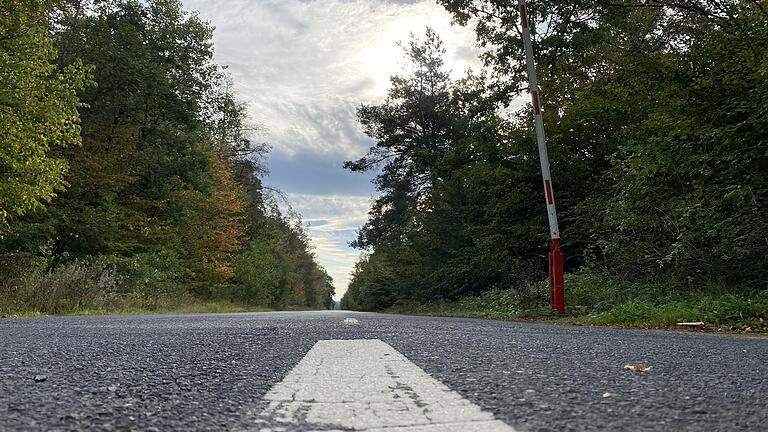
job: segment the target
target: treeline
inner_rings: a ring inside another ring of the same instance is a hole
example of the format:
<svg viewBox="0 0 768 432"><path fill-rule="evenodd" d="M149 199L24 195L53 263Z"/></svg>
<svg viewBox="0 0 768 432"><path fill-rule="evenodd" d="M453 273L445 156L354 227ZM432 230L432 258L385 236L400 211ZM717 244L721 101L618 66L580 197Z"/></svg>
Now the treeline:
<svg viewBox="0 0 768 432"><path fill-rule="evenodd" d="M592 0L576 1L540 0L529 3L548 143L567 267L566 296L571 312L603 312L626 300L653 309L661 298L687 298L715 290L742 301L744 312L766 319L768 265L768 9L763 2L735 0L613 1ZM411 72L393 78L388 97L381 105L363 106L357 114L365 132L377 142L364 158L346 163L353 172L381 168L375 181L380 193L355 244L368 252L358 264L344 302L349 308L374 310L412 303L448 301L498 290L510 290L520 308L546 305L545 288L548 230L530 105L509 114L503 109L518 97L529 101L517 2L489 0L482 2L440 0L458 24L474 26L485 66L482 73L451 82L443 64L441 43L433 31L406 47Z"/></svg>
<svg viewBox="0 0 768 432"><path fill-rule="evenodd" d="M283 215L260 181L267 147L250 139L246 110L232 92L228 76L213 60L212 27L194 14L186 13L178 0L112 0L68 1L10 0L0 6L0 258L0 310L34 310L42 312L63 312L76 309L157 308L198 301L225 301L276 308L323 308L332 304L333 282L317 263L298 217Z"/></svg>

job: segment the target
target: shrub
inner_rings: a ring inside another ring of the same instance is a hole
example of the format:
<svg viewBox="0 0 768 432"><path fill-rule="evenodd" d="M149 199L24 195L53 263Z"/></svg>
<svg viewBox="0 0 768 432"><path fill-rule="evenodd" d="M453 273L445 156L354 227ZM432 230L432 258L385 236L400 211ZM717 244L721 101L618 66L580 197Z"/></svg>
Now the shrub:
<svg viewBox="0 0 768 432"><path fill-rule="evenodd" d="M183 267L181 261L172 254L161 253L157 254L140 254L133 257L105 256L84 259L62 264L50 270L46 269L46 259L25 256L4 257L2 265L4 278L0 284L0 311L10 312L21 311L56 314L87 310L153 309L182 304L190 299L183 287ZM29 264L27 268L19 267L25 263Z"/></svg>
<svg viewBox="0 0 768 432"><path fill-rule="evenodd" d="M5 287L4 297L8 303L6 309L14 309L31 310L44 313L61 313L81 309L103 303L105 296L115 288L116 274L113 269L77 261L60 266L53 270L42 273L33 273Z"/></svg>

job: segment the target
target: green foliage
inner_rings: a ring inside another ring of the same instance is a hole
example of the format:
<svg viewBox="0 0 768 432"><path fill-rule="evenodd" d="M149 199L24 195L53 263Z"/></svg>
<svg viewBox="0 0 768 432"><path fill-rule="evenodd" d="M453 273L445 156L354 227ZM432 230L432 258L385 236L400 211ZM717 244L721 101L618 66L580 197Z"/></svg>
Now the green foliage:
<svg viewBox="0 0 768 432"><path fill-rule="evenodd" d="M47 13L51 3L34 0L13 0L0 3L0 132L0 225L0 238L7 229L8 219L40 208L65 188L64 174L67 170L67 161L55 154L60 148L80 145L80 121L77 108L81 106L76 94L90 84L89 69L78 60L58 71L54 63L58 56L49 32L50 26Z"/></svg>
<svg viewBox="0 0 768 432"><path fill-rule="evenodd" d="M392 271L392 265L382 253L370 256L366 256L356 264L352 279L342 301L344 309L357 310L381 310L391 306L396 301L396 295L403 289L397 285L400 281Z"/></svg>
<svg viewBox="0 0 768 432"><path fill-rule="evenodd" d="M317 262L299 216L290 211L288 217L283 215L272 197L263 190L259 173L263 171L251 160L237 160L236 173L238 182L244 186L250 199L246 213L247 239L240 253L234 260L235 267L231 293L232 298L250 305L258 305L275 308L309 308L313 309L328 308L333 301L334 288L330 276Z"/></svg>
<svg viewBox="0 0 768 432"><path fill-rule="evenodd" d="M530 317L545 317L552 316L552 312L542 305L546 298L546 287L540 284L530 283L517 289L499 290L494 289L477 295L464 297L455 301L430 302L422 303L400 302L387 310L397 313L414 313L423 315L464 317L496 319L518 319Z"/></svg>
<svg viewBox="0 0 768 432"><path fill-rule="evenodd" d="M694 291L681 291L669 286L656 284L630 283L613 275L588 269L567 277L569 314L565 320L577 323L619 325L649 327L677 327L677 323L702 321L711 328L768 330L768 291L745 288L734 290L722 286L714 285L699 287ZM424 303L403 301L388 308L389 312L429 315L501 319L556 318L546 305L547 285L544 281L508 290L494 290L448 302L430 301Z"/></svg>
<svg viewBox="0 0 768 432"><path fill-rule="evenodd" d="M103 303L115 287L115 276L111 270L101 266L78 262L73 262L58 268L54 271L38 274L29 274L17 284L3 287L4 303L9 302L8 308L12 310L16 308L38 311L44 313L61 313Z"/></svg>
<svg viewBox="0 0 768 432"><path fill-rule="evenodd" d="M276 295L283 290L281 286L285 278L284 270L277 259L273 254L269 243L261 239L252 239L237 257L235 262L236 270L234 281L236 287L233 294L239 300L259 305L274 305Z"/></svg>
<svg viewBox="0 0 768 432"><path fill-rule="evenodd" d="M511 129L497 114L497 100L487 88L487 76L470 76L453 83L442 69L442 44L434 33L429 29L423 41L414 40L407 46L406 55L414 72L404 77L394 77L388 99L380 106L364 106L358 113L364 129L377 143L364 158L346 165L354 171L371 169L383 163L383 168L375 183L382 194L376 201L355 245L373 250L370 257L358 265L346 299L347 307L376 310L388 307L400 300L429 301L449 300L490 290L519 286L542 276L544 264L536 259L545 253L546 220L530 197L540 183L538 164L527 145L528 133L523 129Z"/></svg>
<svg viewBox="0 0 768 432"><path fill-rule="evenodd" d="M66 152L71 168L68 180L73 186L49 207L43 218L56 229L55 250L70 257L80 257L97 253L130 255L171 249L184 260L197 282L216 283L215 275L205 271L205 256L212 251L203 249L214 241L210 228L197 222L216 219L216 188L222 178L216 165L218 149L209 129L209 111L214 109L206 99L221 81L219 69L212 61L211 28L196 17L182 12L178 2L162 0L144 4L132 1L97 3L95 14L77 13L65 10L62 19L63 31L59 34L62 57L79 58L94 66L94 77L99 85L82 95L89 108L81 111L83 146Z"/></svg>
<svg viewBox="0 0 768 432"><path fill-rule="evenodd" d="M765 48L754 52L756 46L768 47L768 24L760 10L746 4L732 4L730 13L741 12L728 21L732 30L721 29L716 23L719 18L710 14L674 22L674 27L662 16L655 25L670 39L693 38L689 50L667 53L653 53L649 60L624 56L616 60L624 77L632 70L634 76L623 83L624 91L643 92L654 98L633 109L628 101L625 111L638 113L633 132L627 133L614 158L612 174L615 179L614 194L608 201L603 226L607 241L601 245L615 267L633 277L647 278L652 275L664 274L682 283L715 278L733 284L765 283L768 249L764 229L768 214L765 210L768 143L765 112L768 95L763 70L767 57ZM605 89L607 77L597 79L591 84ZM745 38L739 28L751 30L749 38ZM666 79L658 86L659 74Z"/></svg>
<svg viewBox="0 0 768 432"><path fill-rule="evenodd" d="M284 218L263 192L260 178L266 146L249 140L246 109L231 92L231 80L213 60L212 27L197 16L184 11L179 0L122 0L63 2L33 2L14 0L0 8L0 125L5 133L0 138L0 226L6 235L0 237L0 274L10 276L0 282L17 309L54 313L88 309L132 308L158 310L176 303L215 302L298 308L326 308L334 291L329 276L317 263L297 218ZM84 89L91 75L96 84L77 97L74 91Z"/></svg>
<svg viewBox="0 0 768 432"><path fill-rule="evenodd" d="M189 294L178 278L178 273L184 270L178 258L162 255L141 255L130 258L111 256L93 257L64 264L46 271L46 264L39 257L21 256L3 256L0 268L4 273L0 279L0 315L76 314L81 315L115 313L200 313L257 311L266 309L227 300L204 301Z"/></svg>
<svg viewBox="0 0 768 432"><path fill-rule="evenodd" d="M573 313L614 315L617 321L640 322L641 318L669 323L678 316L698 316L716 323L731 321L733 310L750 321L763 316L767 306L759 299L768 279L768 187L768 89L768 13L760 3L735 0L676 2L621 2L544 0L529 3L548 142L567 268L576 275L566 279L566 296ZM420 90L416 76L393 80L391 96L383 105L360 113L364 131L378 141L367 160L385 163L376 184L400 187L385 187L357 244L372 254L357 271L348 303L360 309L386 308L400 303L439 303L507 289L522 293L543 276L547 228L529 106L513 114L510 121L499 120L496 108L525 93L526 79L517 5L503 0L476 2L441 0L459 24L473 23L489 74L450 83L439 73L442 100ZM440 126L436 135L415 120L422 112L443 114L427 126ZM417 70L441 62L408 53ZM713 293L700 288L714 284L732 289ZM440 53L429 37L422 52ZM386 287L371 275L393 275ZM404 154L399 165L390 162L400 156L392 148ZM650 316L655 307L663 315Z"/></svg>
<svg viewBox="0 0 768 432"><path fill-rule="evenodd" d="M183 262L171 252L166 251L161 253L138 254L131 257L111 256L100 256L95 261L95 265L113 271L116 284L115 288L112 292L112 298L99 307L104 308L114 307L120 304L126 304L141 309L156 309L171 302L173 298L186 295L186 291L181 284L185 270Z"/></svg>
<svg viewBox="0 0 768 432"><path fill-rule="evenodd" d="M765 328L768 318L768 291L746 287L734 288L722 285L711 284L682 291L672 286L655 283L630 283L613 275L588 270L569 277L569 299L576 316L584 316L587 322L599 324L614 324L644 326L674 326L680 322L703 322L708 325L721 326L747 326L757 329Z"/></svg>

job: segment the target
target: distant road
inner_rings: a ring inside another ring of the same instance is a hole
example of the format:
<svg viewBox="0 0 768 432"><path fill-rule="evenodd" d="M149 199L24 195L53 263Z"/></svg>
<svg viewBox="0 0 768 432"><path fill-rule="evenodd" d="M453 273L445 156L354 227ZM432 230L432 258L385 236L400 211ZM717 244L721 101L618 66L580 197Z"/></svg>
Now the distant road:
<svg viewBox="0 0 768 432"><path fill-rule="evenodd" d="M260 431L359 430L395 432L482 431L768 431L768 338L550 325L464 319L430 318L331 311L321 312L156 316L66 317L0 320L0 431L73 430L217 430ZM642 373L624 368L642 363L650 369Z"/></svg>

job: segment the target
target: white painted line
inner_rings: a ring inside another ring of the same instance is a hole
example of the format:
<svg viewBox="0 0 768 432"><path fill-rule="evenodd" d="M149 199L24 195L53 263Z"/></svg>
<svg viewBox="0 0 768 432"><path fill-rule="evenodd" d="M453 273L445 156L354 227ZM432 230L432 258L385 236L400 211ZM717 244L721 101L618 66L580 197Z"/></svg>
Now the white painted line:
<svg viewBox="0 0 768 432"><path fill-rule="evenodd" d="M342 323L346 325L359 325L359 321L357 319L353 318L347 318L343 320Z"/></svg>
<svg viewBox="0 0 768 432"><path fill-rule="evenodd" d="M268 432L303 430L346 430L380 432L513 432L513 428L498 420L430 376L389 345L379 340L324 340L318 342L282 381L274 386L264 398L267 405L255 421L257 430Z"/></svg>

